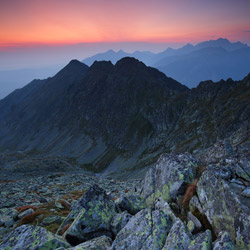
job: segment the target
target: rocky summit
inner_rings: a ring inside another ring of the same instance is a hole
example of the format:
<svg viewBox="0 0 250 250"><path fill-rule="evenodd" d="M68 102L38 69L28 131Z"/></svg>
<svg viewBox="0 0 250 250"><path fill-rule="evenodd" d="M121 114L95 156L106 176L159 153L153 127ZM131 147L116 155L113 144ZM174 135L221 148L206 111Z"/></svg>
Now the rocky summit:
<svg viewBox="0 0 250 250"><path fill-rule="evenodd" d="M176 249L191 250L241 250L250 249L250 142L249 137L250 101L250 75L237 82L230 79L215 83L211 81L201 82L197 88L191 90L176 81L132 58L123 58L114 65L110 62L95 62L90 68L74 59L55 76L46 80L35 80L24 88L14 92L0 102L0 250L7 250L138 250L172 250Z"/></svg>

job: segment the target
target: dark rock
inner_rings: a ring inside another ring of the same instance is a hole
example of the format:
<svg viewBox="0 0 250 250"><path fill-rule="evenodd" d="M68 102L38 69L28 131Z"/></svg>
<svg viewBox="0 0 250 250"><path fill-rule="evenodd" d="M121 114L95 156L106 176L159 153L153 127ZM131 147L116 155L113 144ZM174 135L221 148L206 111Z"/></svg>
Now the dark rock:
<svg viewBox="0 0 250 250"><path fill-rule="evenodd" d="M153 211L149 208L148 208L141 211L131 218L124 228L119 232L112 245L111 249L114 250L144 249L153 249L151 250L161 249L163 246L167 235L172 225L172 218L167 214L161 210L157 210Z"/></svg>
<svg viewBox="0 0 250 250"><path fill-rule="evenodd" d="M128 222L132 216L131 214L130 214L126 211L125 211L121 213L117 213L112 219L111 224L111 229L113 234L116 235L118 234L121 229L125 227L125 226Z"/></svg>
<svg viewBox="0 0 250 250"><path fill-rule="evenodd" d="M176 196L183 195L185 193L187 186L187 184L182 180L180 181L178 181L174 183L170 191L170 197L171 199L175 199L178 197Z"/></svg>
<svg viewBox="0 0 250 250"><path fill-rule="evenodd" d="M61 247L69 248L68 244L43 228L41 227L37 227L29 225L24 225L11 232L3 241L0 245L0 249L2 250L19 249L26 250L49 249L55 249Z"/></svg>
<svg viewBox="0 0 250 250"><path fill-rule="evenodd" d="M70 248L67 250L109 250L111 246L112 240L108 237L104 236L100 236L102 237L95 238L91 240L85 242L76 246L77 247Z"/></svg>
<svg viewBox="0 0 250 250"><path fill-rule="evenodd" d="M138 194L126 194L124 195L116 201L116 204L119 210L124 211L126 210L127 211L132 215L134 215L143 209L147 208L146 207L145 200Z"/></svg>
<svg viewBox="0 0 250 250"><path fill-rule="evenodd" d="M215 174L214 166L208 166L202 175L197 185L197 193L202 209L201 213L205 213L209 222L212 225L213 229L218 236L221 231L227 231L232 238L236 243L238 249L247 249L250 243L249 230L250 232L250 216L249 218L250 211L249 202L245 201L244 202L240 198L230 187L229 183L222 179L218 179Z"/></svg>
<svg viewBox="0 0 250 250"><path fill-rule="evenodd" d="M184 181L186 183L191 183L195 179L196 175L196 169L198 161L189 154L176 154L178 155L170 154L163 154L159 159L154 167L153 172L151 169L144 182L143 196L146 198L146 203L153 203L153 199L154 200L161 196L167 201L170 201L170 191L176 182ZM145 182L149 179L152 180L150 183ZM153 188L152 185L156 185ZM155 175L154 177L151 175Z"/></svg>
<svg viewBox="0 0 250 250"><path fill-rule="evenodd" d="M64 235L67 241L73 245L76 245L82 242L104 235L112 238L111 225L111 221L115 214L115 204L105 192L104 190L100 188L96 185L95 185L89 189L78 202L78 203L82 208L67 231L66 231Z"/></svg>
<svg viewBox="0 0 250 250"><path fill-rule="evenodd" d="M229 234L230 233L224 232L222 234L221 232L218 238L214 243L214 245L213 250L236 250L236 247L234 243Z"/></svg>

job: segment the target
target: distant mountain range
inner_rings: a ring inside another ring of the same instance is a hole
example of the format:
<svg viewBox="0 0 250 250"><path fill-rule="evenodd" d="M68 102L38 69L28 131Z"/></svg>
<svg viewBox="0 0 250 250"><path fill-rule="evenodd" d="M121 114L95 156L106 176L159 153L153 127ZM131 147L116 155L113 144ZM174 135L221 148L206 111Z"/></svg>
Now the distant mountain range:
<svg viewBox="0 0 250 250"><path fill-rule="evenodd" d="M150 52L143 52L137 51L133 53L127 53L121 50L117 52L110 50L104 53L98 54L83 60L83 63L90 65L95 61L105 60L109 60L113 63L115 63L122 58L126 56L134 57L142 61L147 65L155 67L169 76L184 84L190 88L195 87L202 81L207 80L220 81L218 80L231 78L235 80L239 80L249 73L250 51L250 47L245 44L239 43L241 42L232 43L226 39L219 38L221 39L208 41L200 43L195 46L188 44L179 49L175 49L169 48L162 52L157 54Z"/></svg>
<svg viewBox="0 0 250 250"><path fill-rule="evenodd" d="M35 80L23 88L15 91L0 101L0 151L19 150L31 154L36 154L71 157L82 167L95 172L124 174L142 170L154 163L162 152L182 152L186 151L195 152L211 145L219 139L226 138L239 130L245 123L249 123L250 97L250 75L238 82L230 80L214 83L210 81L200 83L198 87L191 90L177 81L168 77L156 69L147 66L134 58L127 57L118 61L115 65L106 61L96 62L90 67L78 61L74 60L53 77L46 80Z"/></svg>

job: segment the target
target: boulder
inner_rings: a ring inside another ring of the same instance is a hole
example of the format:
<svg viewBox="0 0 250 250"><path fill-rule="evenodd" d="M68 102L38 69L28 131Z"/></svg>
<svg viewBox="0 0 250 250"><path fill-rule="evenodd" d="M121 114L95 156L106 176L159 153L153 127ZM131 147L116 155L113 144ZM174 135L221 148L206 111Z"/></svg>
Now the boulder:
<svg viewBox="0 0 250 250"><path fill-rule="evenodd" d="M26 225L22 225L24 226L19 227L10 233L3 241L0 245L0 249L3 250L34 250L51 249L55 249L60 247L64 247L67 248L71 246L65 242L57 236L54 235L43 228L38 226Z"/></svg>
<svg viewBox="0 0 250 250"><path fill-rule="evenodd" d="M229 182L224 179L219 178L215 174L215 168L211 165L206 168L206 169L199 180L197 184L197 192L198 198L202 208L200 212L205 214L209 222L212 226L215 233L218 236L221 231L227 231L234 241L235 240L237 245L237 249L247 249L250 245L250 234L249 236L250 228L250 212L249 199L241 200L239 196L230 187Z"/></svg>
<svg viewBox="0 0 250 250"><path fill-rule="evenodd" d="M152 211L151 207L141 211L131 218L124 228L119 232L112 245L111 250L117 250L142 249L161 249L163 246L168 233L173 223L171 216L163 212L164 211L156 210Z"/></svg>
<svg viewBox="0 0 250 250"><path fill-rule="evenodd" d="M196 250L200 249L205 250L211 250L212 248L212 239L211 232L210 230L206 230L204 233L200 233L192 237L194 238L190 243L187 249L190 250Z"/></svg>
<svg viewBox="0 0 250 250"><path fill-rule="evenodd" d="M178 181L174 183L170 191L170 197L171 199L175 199L178 197L176 196L183 195L184 195L185 191L186 191L187 185L184 181L185 180L180 180L182 181Z"/></svg>
<svg viewBox="0 0 250 250"><path fill-rule="evenodd" d="M185 226L183 222L178 218L177 218L168 235L164 246L162 249L164 250L175 249L185 250L187 249L191 242L191 234Z"/></svg>
<svg viewBox="0 0 250 250"><path fill-rule="evenodd" d="M192 235L188 229L182 221L178 218L177 218L168 235L164 246L162 249L163 250L177 249L182 250L198 250L196 249L211 250L212 248L212 238L210 230L206 230L205 232L194 235Z"/></svg>
<svg viewBox="0 0 250 250"><path fill-rule="evenodd" d="M187 215L187 218L188 220L193 222L194 224L194 232L200 232L202 229L202 225L200 221L189 211Z"/></svg>
<svg viewBox="0 0 250 250"><path fill-rule="evenodd" d="M128 222L132 216L131 214L130 214L126 211L125 211L121 213L117 213L112 219L111 224L111 229L113 234L116 235L118 234L121 229L125 227L125 226Z"/></svg>
<svg viewBox="0 0 250 250"><path fill-rule="evenodd" d="M123 211L127 211L132 215L134 215L140 211L146 208L146 204L144 199L138 194L125 194L120 198L116 200L116 204L118 208L118 210Z"/></svg>
<svg viewBox="0 0 250 250"><path fill-rule="evenodd" d="M115 204L105 192L104 190L95 185L96 186L91 187L79 201L78 203L82 208L79 212L78 216L74 220L70 227L66 231L64 235L67 241L73 245L76 245L88 240L101 236L105 235L112 238L111 225L111 221L116 213Z"/></svg>
<svg viewBox="0 0 250 250"><path fill-rule="evenodd" d="M174 185L178 185L175 183L183 181L185 184L192 183L196 176L196 168L198 164L198 161L192 157L189 153L183 154L163 154L158 160L156 164L146 175L145 182L144 180L143 190L142 194L145 199L147 204L153 204L155 199L162 196L164 200L168 202L171 198L170 191L174 192Z"/></svg>
<svg viewBox="0 0 250 250"><path fill-rule="evenodd" d="M225 232L221 232L218 238L214 243L214 245L213 250L236 250L236 247L234 243L229 234L230 233Z"/></svg>
<svg viewBox="0 0 250 250"><path fill-rule="evenodd" d="M72 248L67 249L69 250L109 250L111 246L112 240L108 237L104 236L100 236L102 237L95 238L91 240L87 241Z"/></svg>

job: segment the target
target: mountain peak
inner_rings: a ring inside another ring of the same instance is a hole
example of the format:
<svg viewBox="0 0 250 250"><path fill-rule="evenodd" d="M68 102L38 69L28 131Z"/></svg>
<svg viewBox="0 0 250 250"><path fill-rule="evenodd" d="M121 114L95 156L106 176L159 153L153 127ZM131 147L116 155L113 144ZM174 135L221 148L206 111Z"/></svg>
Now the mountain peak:
<svg viewBox="0 0 250 250"><path fill-rule="evenodd" d="M93 61L95 62L91 65L90 69L96 71L100 71L113 69L114 66L111 61Z"/></svg>
<svg viewBox="0 0 250 250"><path fill-rule="evenodd" d="M72 60L60 71L55 75L58 76L62 76L62 77L66 75L71 74L71 75L74 74L79 73L81 74L86 72L89 67L85 64L75 59Z"/></svg>
<svg viewBox="0 0 250 250"><path fill-rule="evenodd" d="M123 58L118 61L117 62L115 65L117 67L126 66L124 65L132 66L139 65L143 66L141 65L145 66L145 64L137 59L133 57L125 57Z"/></svg>

